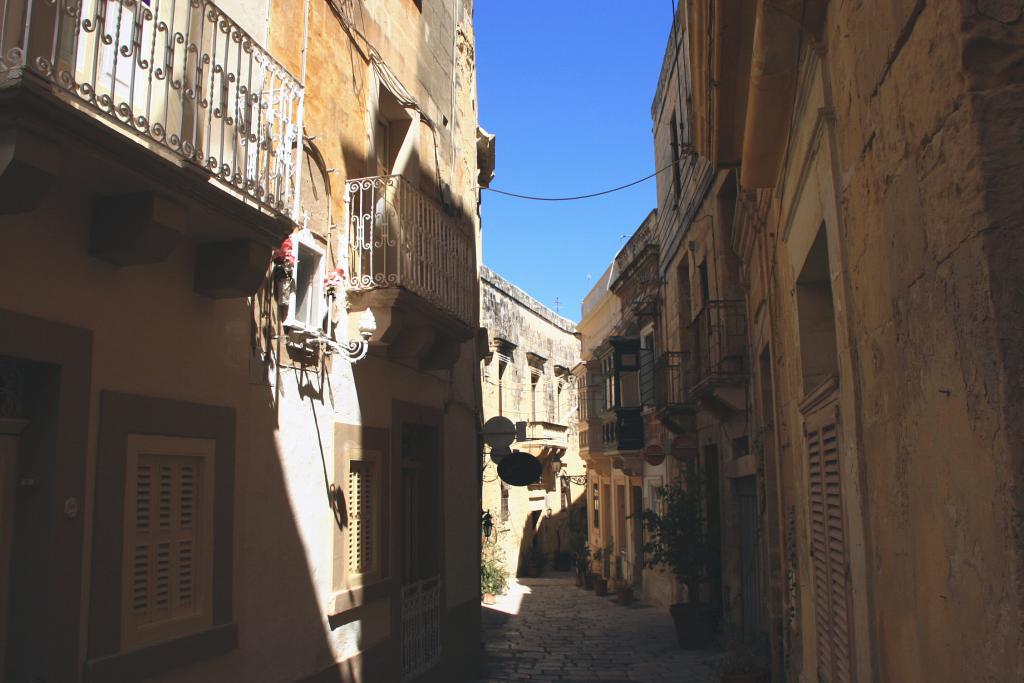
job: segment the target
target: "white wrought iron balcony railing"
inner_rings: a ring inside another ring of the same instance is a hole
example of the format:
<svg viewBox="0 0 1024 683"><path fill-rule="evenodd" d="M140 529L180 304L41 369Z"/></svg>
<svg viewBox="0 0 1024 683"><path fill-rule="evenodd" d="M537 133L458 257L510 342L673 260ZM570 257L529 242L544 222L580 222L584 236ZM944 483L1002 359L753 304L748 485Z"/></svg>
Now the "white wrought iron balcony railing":
<svg viewBox="0 0 1024 683"><path fill-rule="evenodd" d="M157 145L185 161L206 169L213 179L276 213L296 218L300 175L303 86L211 0L4 0L0 23L0 87L10 87L31 79L50 87L54 94L110 122L139 141Z"/></svg>
<svg viewBox="0 0 1024 683"><path fill-rule="evenodd" d="M349 234L348 291L363 291L401 286L463 322L475 326L478 315L475 244L472 234L437 203L423 194L400 175L351 179L346 182L345 196Z"/></svg>

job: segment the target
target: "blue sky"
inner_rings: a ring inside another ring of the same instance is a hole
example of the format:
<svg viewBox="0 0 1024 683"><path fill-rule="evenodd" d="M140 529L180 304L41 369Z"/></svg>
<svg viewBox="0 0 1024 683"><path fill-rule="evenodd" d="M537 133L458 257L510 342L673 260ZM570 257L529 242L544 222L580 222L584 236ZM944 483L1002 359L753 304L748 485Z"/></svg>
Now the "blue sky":
<svg viewBox="0 0 1024 683"><path fill-rule="evenodd" d="M671 24L671 2L644 0L628 3L600 0L519 1L479 0L475 8L480 125L497 136L496 175L491 187L528 195L557 196L585 194L624 184L654 172L650 109ZM578 321L581 301L623 243L621 236L631 234L656 203L654 179L638 186L604 197L574 202L533 202L483 192L483 262L551 308L559 298L561 314Z"/></svg>

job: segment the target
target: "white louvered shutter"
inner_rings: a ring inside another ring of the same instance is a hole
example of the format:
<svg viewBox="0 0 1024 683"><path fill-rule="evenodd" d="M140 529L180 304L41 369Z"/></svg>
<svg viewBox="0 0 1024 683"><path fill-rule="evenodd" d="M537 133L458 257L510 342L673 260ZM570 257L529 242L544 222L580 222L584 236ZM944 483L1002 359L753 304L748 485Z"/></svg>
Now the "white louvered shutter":
<svg viewBox="0 0 1024 683"><path fill-rule="evenodd" d="M809 471L810 500L811 545L815 600L814 605L817 643L818 669L822 680L832 683L847 683L851 680L850 649L849 590L847 576L848 557L845 542L839 456L839 436L836 409L833 403L807 417L805 429Z"/></svg>

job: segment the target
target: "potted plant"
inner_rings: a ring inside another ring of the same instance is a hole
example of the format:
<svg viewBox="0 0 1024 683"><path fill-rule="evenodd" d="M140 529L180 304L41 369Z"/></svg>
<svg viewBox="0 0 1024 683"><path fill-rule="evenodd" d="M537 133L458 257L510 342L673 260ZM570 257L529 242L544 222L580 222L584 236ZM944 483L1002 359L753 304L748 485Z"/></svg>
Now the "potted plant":
<svg viewBox="0 0 1024 683"><path fill-rule="evenodd" d="M273 271L273 278L276 289L276 299L279 305L287 305L294 290L295 284L293 274L297 259L291 236L284 240L280 246L272 252Z"/></svg>
<svg viewBox="0 0 1024 683"><path fill-rule="evenodd" d="M574 554L574 564L576 575L576 582L577 586L582 586L589 590L592 586L590 571L590 550L589 546L585 545Z"/></svg>
<svg viewBox="0 0 1024 683"><path fill-rule="evenodd" d="M504 565L494 550L485 547L481 559L481 590L483 605L495 605L496 596L503 594L507 591L509 574Z"/></svg>
<svg viewBox="0 0 1024 683"><path fill-rule="evenodd" d="M664 509L662 515L650 509L640 512L641 523L650 540L643 547L648 567L667 566L685 588L685 601L670 606L670 612L675 622L679 645L684 649L703 649L710 646L715 636L717 609L700 601L700 589L717 573L718 559L718 548L708 529L703 480L694 466L687 469L686 483L677 480L659 491Z"/></svg>
<svg viewBox="0 0 1024 683"><path fill-rule="evenodd" d="M768 670L762 663L761 659L746 651L740 651L731 653L717 662L715 667L719 678L720 683L768 683Z"/></svg>
<svg viewBox="0 0 1024 683"><path fill-rule="evenodd" d="M574 505L569 511L568 523L569 529L569 544L572 562L576 575L576 585L589 587L590 558L591 552L587 540L586 508L581 505Z"/></svg>
<svg viewBox="0 0 1024 683"><path fill-rule="evenodd" d="M538 545L534 545L529 550L526 557L526 575L529 577L540 577L548 561L548 556Z"/></svg>
<svg viewBox="0 0 1024 683"><path fill-rule="evenodd" d="M594 552L594 560L601 563L604 568L604 574L592 573L592 583L595 595L602 596L606 595L608 590L608 582L606 576L609 570L611 550L610 544L604 548L597 548Z"/></svg>
<svg viewBox="0 0 1024 683"><path fill-rule="evenodd" d="M631 583L620 576L620 577L616 579L616 587L615 591L617 596L617 600L620 605L625 606L630 605L633 601L634 596L633 587Z"/></svg>

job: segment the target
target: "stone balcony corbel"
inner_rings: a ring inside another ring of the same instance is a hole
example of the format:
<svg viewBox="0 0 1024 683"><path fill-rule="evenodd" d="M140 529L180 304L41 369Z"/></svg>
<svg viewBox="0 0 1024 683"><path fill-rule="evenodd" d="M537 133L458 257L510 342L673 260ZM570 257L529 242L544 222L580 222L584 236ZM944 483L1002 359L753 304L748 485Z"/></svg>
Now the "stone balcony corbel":
<svg viewBox="0 0 1024 683"><path fill-rule="evenodd" d="M222 242L200 243L196 248L196 261L194 279L194 291L205 296L216 299L225 298L238 298L252 296L266 277L267 266L271 253L270 247L250 240L235 240Z"/></svg>
<svg viewBox="0 0 1024 683"><path fill-rule="evenodd" d="M640 476L643 472L644 461L642 456L638 455L620 455L612 458L611 463L612 468L620 471L629 476Z"/></svg>
<svg viewBox="0 0 1024 683"><path fill-rule="evenodd" d="M59 148L50 141L14 127L0 128L0 215L10 215L28 212L38 207L53 186L61 171L61 160Z"/></svg>
<svg viewBox="0 0 1024 683"><path fill-rule="evenodd" d="M370 308L377 323L377 329L370 340L371 346L380 349L391 360L412 366L422 370L440 370L452 368L460 357L463 344L476 336L475 329L435 308L423 299L398 287L349 293L350 325L359 317L352 314Z"/></svg>
<svg viewBox="0 0 1024 683"><path fill-rule="evenodd" d="M129 266L159 263L165 260L179 243L187 216L187 210L180 204L153 192L141 192L123 195L97 198L94 205L89 247L90 255L118 266Z"/></svg>

